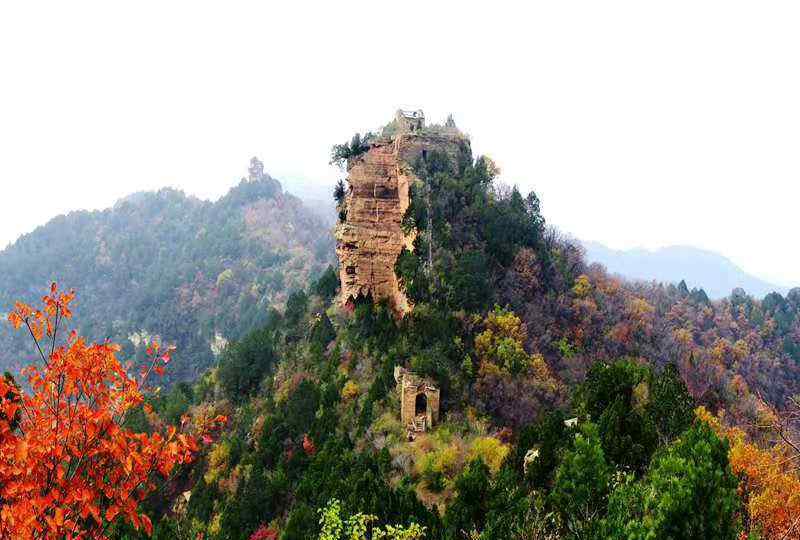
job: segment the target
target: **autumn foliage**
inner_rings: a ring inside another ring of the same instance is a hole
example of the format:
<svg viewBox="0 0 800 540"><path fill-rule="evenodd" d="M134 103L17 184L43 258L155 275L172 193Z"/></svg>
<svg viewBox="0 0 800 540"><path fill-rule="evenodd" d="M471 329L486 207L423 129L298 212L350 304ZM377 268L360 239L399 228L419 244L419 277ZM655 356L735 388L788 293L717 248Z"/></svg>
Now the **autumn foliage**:
<svg viewBox="0 0 800 540"><path fill-rule="evenodd" d="M768 447L762 447L749 441L743 430L733 427L725 427L721 419L712 415L702 407L697 410L698 417L710 424L718 433L727 437L730 443L729 458L732 470L740 479L739 491L746 505L749 528L768 540L800 540L800 476L798 468L800 450L794 441L787 437ZM773 416L773 412L769 411L766 416ZM769 424L777 424L775 420Z"/></svg>
<svg viewBox="0 0 800 540"><path fill-rule="evenodd" d="M152 531L151 521L139 508L140 503L155 487L156 476L166 477L179 465L191 461L198 448L197 436L203 438L224 418L216 418L194 428L194 433L179 432L174 426L156 428L150 433L136 433L125 427L126 416L132 409L143 406L148 377L153 373L160 374L170 359L171 349L163 350L155 343L150 346L146 363L135 376L130 376L117 357L120 347L112 343L88 343L73 331L68 333L66 328L74 293L61 293L53 283L39 310L18 302L8 319L15 329L24 329L32 338L40 361L22 370L29 389L20 388L9 376L0 380L0 538L49 538L92 539L103 538L111 523L122 519L148 532Z"/></svg>
<svg viewBox="0 0 800 540"><path fill-rule="evenodd" d="M250 537L249 540L277 540L278 536L278 532L274 529L265 525L261 525Z"/></svg>
<svg viewBox="0 0 800 540"><path fill-rule="evenodd" d="M304 434L302 444L305 453L309 456L313 456L316 452L316 447L312 439L307 435L309 434Z"/></svg>

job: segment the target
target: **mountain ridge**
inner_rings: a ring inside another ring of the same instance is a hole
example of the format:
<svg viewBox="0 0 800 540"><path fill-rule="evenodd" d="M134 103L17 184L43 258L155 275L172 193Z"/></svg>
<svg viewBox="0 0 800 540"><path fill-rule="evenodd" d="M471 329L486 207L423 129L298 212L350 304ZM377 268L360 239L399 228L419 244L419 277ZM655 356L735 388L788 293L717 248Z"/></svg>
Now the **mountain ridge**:
<svg viewBox="0 0 800 540"><path fill-rule="evenodd" d="M610 272L635 281L655 281L678 284L682 279L691 287L703 288L710 297L719 299L728 296L736 288L744 289L747 293L756 297L763 297L772 292L776 292L785 295L792 287L774 284L747 272L727 257L714 251L687 245L671 245L652 250L646 248L614 249L596 241L582 241L588 261L601 263Z"/></svg>
<svg viewBox="0 0 800 540"><path fill-rule="evenodd" d="M141 355L141 336L156 336L177 346L174 380L191 380L213 363L217 351L225 342L264 322L270 308L283 306L291 290L304 287L313 277L321 273L331 261L332 243L327 224L263 170L263 163L253 158L248 175L217 201L206 201L173 188L133 193L100 210L79 210L57 216L20 237L0 252L0 312L9 312L14 301L34 302L43 292L43 286L52 281L65 288L76 288L81 308L76 323L81 331L98 339L108 337L122 345L125 357ZM26 343L24 339L5 325L0 325L0 368L14 371L25 359Z"/></svg>

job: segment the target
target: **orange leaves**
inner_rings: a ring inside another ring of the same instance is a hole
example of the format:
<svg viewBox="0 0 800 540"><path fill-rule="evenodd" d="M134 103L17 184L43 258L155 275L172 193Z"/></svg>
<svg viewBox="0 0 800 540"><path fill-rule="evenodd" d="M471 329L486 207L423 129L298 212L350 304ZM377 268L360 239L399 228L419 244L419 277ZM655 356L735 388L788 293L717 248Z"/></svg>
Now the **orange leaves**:
<svg viewBox="0 0 800 540"><path fill-rule="evenodd" d="M800 529L792 528L795 521L800 514L800 478L797 473L786 466L792 460L785 449L779 446L764 450L740 440L731 446L730 459L732 470L742 478L742 489L745 495L751 520L758 524L764 538L771 539L800 539Z"/></svg>
<svg viewBox="0 0 800 540"><path fill-rule="evenodd" d="M25 321L31 333L36 341L42 340L44 336L44 332L45 324L43 321L41 312L35 312L33 317Z"/></svg>
<svg viewBox="0 0 800 540"><path fill-rule="evenodd" d="M17 440L17 443L14 452L14 458L18 463L22 463L27 459L28 455L28 443L23 439Z"/></svg>
<svg viewBox="0 0 800 540"><path fill-rule="evenodd" d="M160 364L168 364L171 360L171 355L175 348L171 346L162 351L160 344L156 341L154 341L146 348L146 353L150 361L147 366L143 366L140 372L141 376L145 379L151 370L156 374L163 377L166 368Z"/></svg>
<svg viewBox="0 0 800 540"><path fill-rule="evenodd" d="M54 282L50 288L50 294L42 298L43 310L36 310L26 304L17 302L13 310L8 316L8 320L15 329L19 329L22 325L26 325L34 339L38 342L44 338L45 334L52 338L60 319L69 319L72 315L69 305L75 297L73 290L66 294L58 292L57 286Z"/></svg>
<svg viewBox="0 0 800 540"><path fill-rule="evenodd" d="M23 319L17 311L12 311L8 316L8 320L12 325L15 330L19 329L23 323Z"/></svg>
<svg viewBox="0 0 800 540"><path fill-rule="evenodd" d="M64 524L64 512L62 508L57 508L56 507L55 512L54 522L57 527L62 527Z"/></svg>
<svg viewBox="0 0 800 540"><path fill-rule="evenodd" d="M740 490L744 496L751 521L758 526L763 537L769 539L800 539L800 528L796 527L796 521L800 515L800 478L794 464L800 456L790 447L780 444L764 449L748 442L740 430L728 429L728 436L731 441L729 457L733 472L741 478Z"/></svg>
<svg viewBox="0 0 800 540"><path fill-rule="evenodd" d="M744 499L752 527L759 530L761 537L770 540L800 540L800 528L797 523L800 512L800 479L795 464L800 457L791 447L781 444L766 448L761 448L747 440L745 433L740 429L724 427L720 419L711 415L705 408L701 407L695 412L699 419L706 422L719 434L726 437L730 444L729 459L732 471L740 478L739 490Z"/></svg>
<svg viewBox="0 0 800 540"><path fill-rule="evenodd" d="M110 522L113 522L119 513L119 508L115 505L111 505L107 510L105 515L105 519Z"/></svg>
<svg viewBox="0 0 800 540"><path fill-rule="evenodd" d="M0 408L0 419L15 419L20 409L19 405L13 401L9 400L12 398L7 398L2 404ZM0 392L0 396L6 393L4 392Z"/></svg>
<svg viewBox="0 0 800 540"><path fill-rule="evenodd" d="M316 452L316 447L312 439L307 435L309 434L304 434L302 444L304 451L308 456L313 456Z"/></svg>
<svg viewBox="0 0 800 540"><path fill-rule="evenodd" d="M50 287L50 293L42 298L45 309L45 311L49 317L54 318L59 315L69 319L73 315L68 305L75 299L75 294L74 289L67 293L63 293L59 294L57 284L53 282Z"/></svg>
<svg viewBox="0 0 800 540"><path fill-rule="evenodd" d="M31 316L34 310L29 306L25 304L20 302L16 302L12 314L16 314L20 324Z"/></svg>
<svg viewBox="0 0 800 540"><path fill-rule="evenodd" d="M82 519L86 519L90 514L97 525L102 525L103 521L98 507L91 500L87 502L80 507L80 515Z"/></svg>
<svg viewBox="0 0 800 540"><path fill-rule="evenodd" d="M75 293L62 294L52 285L40 311L18 303L7 319L16 329L26 326L42 351L54 351L39 365L31 365L24 370L30 391L25 393L4 378L0 378L0 498L4 501L0 510L0 538L101 538L109 522L123 519L149 533L153 529L150 520L138 511L139 504L152 489L155 475L168 475L177 464L189 462L198 448L195 438L172 428L151 433L135 433L124 427L126 413L144 403L145 376L139 379L130 377L115 355L121 349L113 343L88 344L74 332L59 332L59 326L72 315L69 306ZM144 372L163 370L171 351L155 348ZM204 426L198 436L205 436L210 430ZM47 335L48 343L38 343Z"/></svg>

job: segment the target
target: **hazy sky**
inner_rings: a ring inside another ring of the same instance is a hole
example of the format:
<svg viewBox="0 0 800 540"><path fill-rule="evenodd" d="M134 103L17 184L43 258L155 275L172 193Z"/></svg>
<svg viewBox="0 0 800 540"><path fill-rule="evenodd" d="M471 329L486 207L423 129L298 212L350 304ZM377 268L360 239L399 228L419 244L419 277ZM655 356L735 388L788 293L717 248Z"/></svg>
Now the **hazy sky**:
<svg viewBox="0 0 800 540"><path fill-rule="evenodd" d="M339 172L327 165L329 145L388 121L397 107L423 108L430 119L441 119L451 111L460 127L472 135L473 149L491 155L502 167L504 181L539 193L547 220L573 235L618 248L689 244L721 252L751 272L784 283L800 283L797 213L800 181L800 2L687 1L421 2L184 2L34 1L0 3L0 246L69 209L103 208L130 192L171 185L205 198L219 197L244 174L250 156L260 155L273 177L332 184Z"/></svg>

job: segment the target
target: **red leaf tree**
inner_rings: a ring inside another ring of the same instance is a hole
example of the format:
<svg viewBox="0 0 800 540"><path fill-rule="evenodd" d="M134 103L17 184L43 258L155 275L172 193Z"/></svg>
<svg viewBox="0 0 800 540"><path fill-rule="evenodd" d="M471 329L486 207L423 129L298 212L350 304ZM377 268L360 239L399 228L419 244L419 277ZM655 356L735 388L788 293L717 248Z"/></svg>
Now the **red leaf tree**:
<svg viewBox="0 0 800 540"><path fill-rule="evenodd" d="M277 540L278 536L278 531L265 525L261 525L249 538L249 540Z"/></svg>
<svg viewBox="0 0 800 540"><path fill-rule="evenodd" d="M15 329L24 328L30 334L40 361L22 370L30 390L19 388L10 377L0 378L0 538L43 538L100 539L114 521L123 519L149 533L153 530L150 520L139 508L141 502L155 487L156 476L167 477L177 465L189 462L198 450L197 437L204 435L224 420L221 416L194 428L195 433L180 433L173 425L147 433L136 433L125 427L125 417L132 409L143 405L146 382L151 373L161 371L170 358L170 350L160 350L156 343L150 346L146 363L137 376L130 376L117 357L120 347L112 343L88 343L74 332L65 333L66 320L71 318L70 304L75 293L61 293L53 283L39 310L18 302L8 318Z"/></svg>

